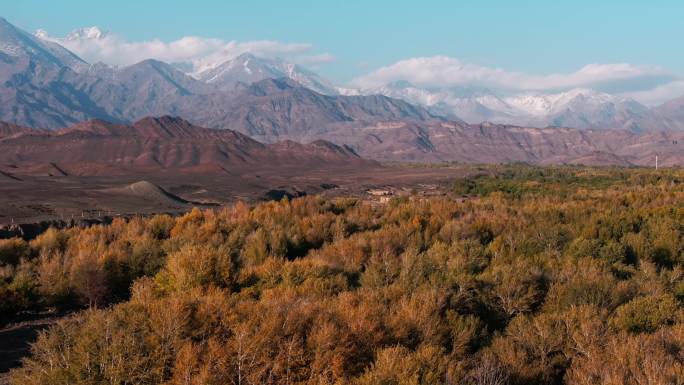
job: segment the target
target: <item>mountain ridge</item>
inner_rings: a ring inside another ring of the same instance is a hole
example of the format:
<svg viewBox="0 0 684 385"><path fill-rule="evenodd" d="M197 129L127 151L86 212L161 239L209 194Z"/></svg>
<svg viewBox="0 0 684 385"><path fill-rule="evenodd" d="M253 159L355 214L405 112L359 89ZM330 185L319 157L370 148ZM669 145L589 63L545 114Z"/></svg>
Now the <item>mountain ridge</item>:
<svg viewBox="0 0 684 385"><path fill-rule="evenodd" d="M326 95L333 95L337 94L335 87L320 76L296 64L288 63L280 59L272 59L262 58L250 53L244 53L215 67L206 69L192 75L198 79L216 86L222 90L231 90L241 83L248 84L271 78L289 78L314 91Z"/></svg>
<svg viewBox="0 0 684 385"><path fill-rule="evenodd" d="M664 131L637 133L627 130L580 129L560 127L534 128L485 122L478 124L445 121L439 122L412 122L388 121L360 127L344 127L321 134L319 138L350 147L361 156L381 161L433 163L452 162L475 163L502 163L521 162L535 164L572 164L638 166L653 166L657 154L661 166L684 166L684 131Z"/></svg>
<svg viewBox="0 0 684 385"><path fill-rule="evenodd" d="M432 163L452 162L475 163L500 163L521 162L544 165L571 164L635 166L651 166L657 154L661 166L684 166L684 135L682 131L637 133L627 130L580 129L559 127L537 128L497 124L486 122L475 125L452 121L386 121L364 126L341 126L318 135L307 144L292 140L285 134L278 142L267 144L259 142L244 134L232 130L204 128L176 116L145 117L129 125L93 120L57 130L14 129L9 136L0 136L0 164L40 169L49 164L69 174L81 175L168 170L183 172L222 172L233 167L242 170L264 167L316 167L322 165L341 167L373 165L373 161L390 161ZM0 127L16 127L0 123Z"/></svg>
<svg viewBox="0 0 684 385"><path fill-rule="evenodd" d="M331 143L321 142L310 144L290 144L284 143L264 144L235 131L204 128L177 117L162 116L144 118L130 125L126 125L97 120L88 121L54 131L34 130L0 138L0 165L10 165L17 170L41 169L48 164L63 170L70 175L142 174L161 171L210 173L268 168L276 169L284 167L353 167L376 166L375 162L361 158L352 151Z"/></svg>

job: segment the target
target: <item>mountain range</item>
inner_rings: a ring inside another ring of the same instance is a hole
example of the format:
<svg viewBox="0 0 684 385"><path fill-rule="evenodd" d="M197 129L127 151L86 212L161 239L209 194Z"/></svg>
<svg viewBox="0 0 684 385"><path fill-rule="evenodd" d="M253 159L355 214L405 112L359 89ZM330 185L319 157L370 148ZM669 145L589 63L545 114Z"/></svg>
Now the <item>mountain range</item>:
<svg viewBox="0 0 684 385"><path fill-rule="evenodd" d="M128 125L96 120L83 122L59 130L42 130L0 123L0 168L7 172L82 175L147 174L165 170L183 173L229 173L251 169L295 167L315 168L366 167L376 164L363 158L391 161L488 163L526 162L536 164L574 164L638 166L653 165L657 154L661 166L684 165L684 131L637 133L625 130L605 130L561 128L534 128L486 123L475 125L445 121L386 121L364 126L342 126L319 135L319 139L305 145L288 139L266 145L234 130L204 128L177 117L164 116L157 118L145 118ZM342 147L333 142L347 142Z"/></svg>
<svg viewBox="0 0 684 385"><path fill-rule="evenodd" d="M673 101L651 109L632 99L600 92L590 89L579 88L557 93L531 93L500 95L486 88L468 87L434 88L422 88L403 81L396 81L380 87L366 90L343 89L343 94L378 94L401 99L426 108L433 113L447 117L457 117L471 123L489 122L537 127L565 127L601 129L625 129L636 132L684 129L684 114L681 101Z"/></svg>
<svg viewBox="0 0 684 385"><path fill-rule="evenodd" d="M684 164L678 153L684 126L684 97L650 109L633 100L585 89L578 89L556 94L501 95L483 88L424 89L401 80L370 90L339 89L313 72L279 59L266 59L247 53L200 72L185 72L178 65L150 59L126 67L114 67L101 63L89 64L56 43L18 29L4 19L0 20L0 119L17 126L3 125L0 130L14 130L20 126L54 130L92 120L125 126L150 116L180 116L188 125L230 130L264 143L274 143L286 140L303 143L325 140L369 158L381 160L431 162L444 161L620 164L631 165L650 164L655 154L661 154L662 164ZM73 37L96 35L99 30L83 30Z"/></svg>
<svg viewBox="0 0 684 385"><path fill-rule="evenodd" d="M42 40L15 27L5 20L0 20L0 79L5 79L0 86L0 119L24 126L55 129L91 119L99 119L117 123L132 122L147 116L174 115L182 116L197 124L220 128L232 128L263 140L277 140L277 132L303 132L340 122L369 121L376 119L430 119L435 118L425 110L403 101L382 96L337 96L323 95L303 85L308 85L315 89L327 87L321 78L299 67L276 60L259 59L247 53L194 77L169 64L151 59L124 68L115 68L102 63L88 64L55 43Z"/></svg>
<svg viewBox="0 0 684 385"><path fill-rule="evenodd" d="M128 125L112 123L100 120L89 120L60 130L39 130L0 123L0 172L34 175L94 175L153 174L165 171L180 173L209 173L232 174L246 170L324 167L328 168L374 166L374 162L363 159L350 149L320 140L307 144L285 141L272 144L263 144L235 131L212 129L196 126L183 119L165 116L157 118L145 118Z"/></svg>

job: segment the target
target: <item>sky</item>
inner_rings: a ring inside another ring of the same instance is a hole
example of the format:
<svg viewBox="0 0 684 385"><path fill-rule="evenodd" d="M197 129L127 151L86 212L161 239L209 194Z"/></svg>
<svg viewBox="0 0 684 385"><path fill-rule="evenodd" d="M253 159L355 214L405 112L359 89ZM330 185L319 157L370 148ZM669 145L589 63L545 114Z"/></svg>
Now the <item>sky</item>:
<svg viewBox="0 0 684 385"><path fill-rule="evenodd" d="M198 69L213 65L216 60L245 51L252 51L265 56L277 56L306 65L337 84L368 88L400 78L425 85L454 85L471 84L523 91L540 89L549 90L589 86L613 92L637 95L644 100L684 91L684 54L680 42L684 34L684 1L652 0L496 1L428 1L357 1L269 1L261 0L239 1L160 1L1 0L0 15L19 27L31 32L42 28L50 38L59 39L78 27L96 26L108 32L108 42L71 42L68 47L89 60L100 59L121 64L148 54L167 61L189 59Z"/></svg>

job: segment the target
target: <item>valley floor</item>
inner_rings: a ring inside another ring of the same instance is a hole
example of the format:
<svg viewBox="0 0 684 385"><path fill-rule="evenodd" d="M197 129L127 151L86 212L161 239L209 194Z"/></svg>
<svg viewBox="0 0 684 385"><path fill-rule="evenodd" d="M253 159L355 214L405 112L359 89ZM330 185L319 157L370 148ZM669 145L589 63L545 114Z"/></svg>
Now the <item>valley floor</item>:
<svg viewBox="0 0 684 385"><path fill-rule="evenodd" d="M247 174L200 174L161 172L154 174L140 174L117 176L37 176L12 174L13 178L0 179L0 226L16 223L35 223L43 221L93 219L123 215L145 215L157 213L182 213L194 207L216 207L238 201L254 202L306 195L373 197L366 192L373 189L407 190L419 188L431 189L448 184L451 180L478 172L474 166L453 166L415 167L389 165L389 166L303 170L297 169L271 171L265 170Z"/></svg>
<svg viewBox="0 0 684 385"><path fill-rule="evenodd" d="M679 169L575 167L537 167L525 165L449 166L388 165L374 169L280 174L261 173L236 179L161 175L119 179L61 177L56 180L35 177L18 180L44 187L13 196L24 200L36 193L50 204L77 204L101 193L110 199L96 210L133 208L142 213L176 206L187 214L117 217L101 226L52 228L31 239L0 239L0 326L0 380L14 385L187 384L442 384L491 385L681 384L684 372L684 173ZM48 309L85 309L64 318ZM135 204L137 198L158 203Z"/></svg>

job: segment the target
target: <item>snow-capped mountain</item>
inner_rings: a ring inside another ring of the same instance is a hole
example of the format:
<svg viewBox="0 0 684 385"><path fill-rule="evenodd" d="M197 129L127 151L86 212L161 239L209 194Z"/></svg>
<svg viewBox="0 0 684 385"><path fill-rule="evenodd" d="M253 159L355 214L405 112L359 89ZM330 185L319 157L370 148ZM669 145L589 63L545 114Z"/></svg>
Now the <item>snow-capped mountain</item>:
<svg viewBox="0 0 684 385"><path fill-rule="evenodd" d="M49 71L61 68L68 67L77 72L88 68L88 64L72 53L58 44L40 39L14 26L0 16L0 80L6 80L11 76L24 71L32 64L40 64L40 68L34 68L35 71Z"/></svg>
<svg viewBox="0 0 684 385"><path fill-rule="evenodd" d="M630 103L630 99L599 92L589 89L583 89L579 88L560 93L544 94L521 94L509 96L504 98L505 103L524 114L542 117L561 113L571 105L579 107L588 106L596 106L610 104Z"/></svg>
<svg viewBox="0 0 684 385"><path fill-rule="evenodd" d="M681 127L679 128L684 129L684 96L681 96L654 108L654 112L669 119L674 123L679 123Z"/></svg>
<svg viewBox="0 0 684 385"><path fill-rule="evenodd" d="M381 87L365 90L345 90L345 94L380 94L405 100L428 108L431 112L449 117L458 117L470 123L477 123L485 121L536 127L559 126L582 128L609 129L628 129L634 131L642 131L680 128L678 124L660 116L647 107L630 98L579 88L557 93L528 93L501 95L486 88L470 87L435 88L421 88L404 81L396 81Z"/></svg>
<svg viewBox="0 0 684 385"><path fill-rule="evenodd" d="M181 71L201 81L212 85L219 90L232 90L238 83L249 84L266 79L289 78L308 88L320 93L330 95L338 95L337 90L332 84L315 73L299 65L276 58L266 58L257 56L251 53L244 53L232 59L212 66L205 63L198 68L197 62L189 61L175 62L170 64ZM102 41L96 44L108 44L108 39L117 42L118 38L96 26L93 26L74 30L64 37L54 37L49 35L47 31L39 29L32 36L25 34L30 38L48 46L57 46L61 44L67 47L82 44L87 41ZM107 72L106 65L98 62L96 70ZM87 65L81 69L88 69ZM88 71L93 72L92 68Z"/></svg>
<svg viewBox="0 0 684 385"><path fill-rule="evenodd" d="M266 79L289 78L310 89L323 94L333 95L338 93L333 85L315 73L295 64L278 59L261 58L249 53L244 53L233 59L225 62L213 68L208 69L193 75L198 79L207 83L215 85L220 88L226 90L232 89L239 83L249 84Z"/></svg>
<svg viewBox="0 0 684 385"><path fill-rule="evenodd" d="M292 138L308 138L327 127L347 124L364 125L380 120L417 121L439 120L424 109L404 101L377 95L348 97L339 95L329 96L319 92L336 93L333 87L315 74L296 65L275 59L262 59L252 55L243 55L219 67L205 79L195 78L171 64L156 59L146 59L132 65L117 67L101 63L89 64L56 43L25 32L0 19L0 120L30 127L59 128L91 119L98 119L120 123L131 122L147 116L175 115L206 126L239 130L266 141L277 140L284 134ZM99 38L101 30L92 28L73 32L73 39ZM244 82L238 87L226 87L229 82Z"/></svg>
<svg viewBox="0 0 684 385"><path fill-rule="evenodd" d="M509 119L515 116L516 111L497 95L486 88L474 87L456 87L441 89L420 88L406 81L396 81L381 87L356 92L363 94L380 94L405 100L411 103L425 106L434 113L453 118L457 117L469 122L496 121Z"/></svg>
<svg viewBox="0 0 684 385"><path fill-rule="evenodd" d="M634 131L642 131L656 129L665 124L661 119L651 112L649 108L629 98L603 93L588 89L574 89L562 93L534 95L529 94L509 96L504 99L507 103L528 116L528 122L535 125L541 125L604 129L616 128L627 129Z"/></svg>

